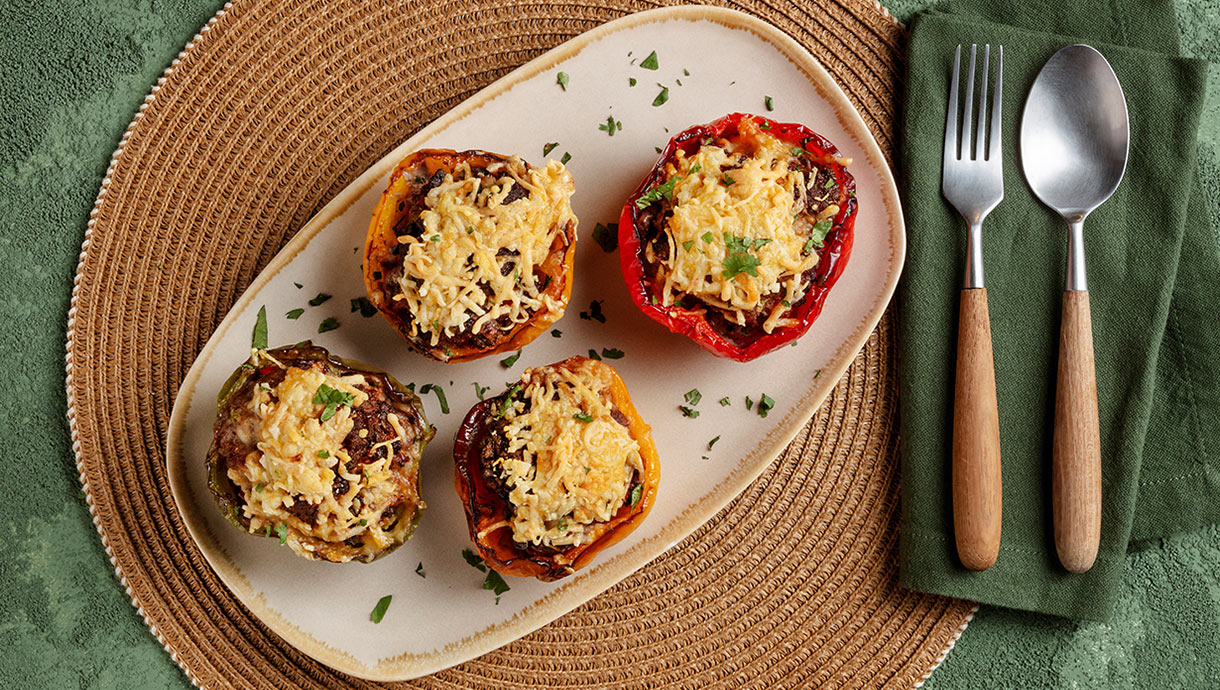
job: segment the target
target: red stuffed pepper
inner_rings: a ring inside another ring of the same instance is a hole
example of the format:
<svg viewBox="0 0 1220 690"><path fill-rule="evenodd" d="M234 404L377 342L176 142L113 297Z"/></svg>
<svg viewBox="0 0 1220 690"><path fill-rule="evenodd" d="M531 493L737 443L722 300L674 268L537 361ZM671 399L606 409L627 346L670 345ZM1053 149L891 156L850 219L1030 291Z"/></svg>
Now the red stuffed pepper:
<svg viewBox="0 0 1220 690"><path fill-rule="evenodd" d="M714 355L747 362L795 340L808 331L849 258L857 205L854 178L844 169L849 163L829 141L799 124L778 123L756 115L733 113L707 125L695 125L671 139L655 166L625 203L618 228L621 268L632 299L643 312L672 331L687 336Z"/></svg>
<svg viewBox="0 0 1220 690"><path fill-rule="evenodd" d="M659 463L648 425L639 416L618 373L606 363L576 356L555 364L526 370L519 382L501 395L477 404L466 416L455 440L456 488L465 509L471 537L486 564L503 574L553 581L569 575L588 564L596 554L627 536L646 517L655 500L659 478Z"/></svg>

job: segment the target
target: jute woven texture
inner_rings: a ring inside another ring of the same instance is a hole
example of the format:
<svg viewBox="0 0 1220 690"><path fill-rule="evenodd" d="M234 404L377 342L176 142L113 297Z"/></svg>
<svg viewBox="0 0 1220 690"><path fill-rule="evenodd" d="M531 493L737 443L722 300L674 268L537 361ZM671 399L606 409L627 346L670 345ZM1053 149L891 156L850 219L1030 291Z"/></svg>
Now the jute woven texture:
<svg viewBox="0 0 1220 690"><path fill-rule="evenodd" d="M243 288L308 218L385 152L483 86L546 50L607 20L656 5L628 0L443 2L367 2L363 0L248 0L228 6L191 44L149 97L122 142L89 223L68 330L69 408L82 476L100 532L118 572L151 628L195 683L207 687L372 687L320 665L283 643L236 601L202 559L178 516L167 485L163 448L172 401L190 363ZM897 474L893 320L888 315L826 403L773 466L715 519L656 561L601 596L531 635L474 661L406 685L424 687L912 687L936 664L969 617L970 603L902 591L896 586ZM879 9L861 0L788 1L721 3L759 16L792 35L822 61L846 90L887 154L892 152L904 30Z"/></svg>

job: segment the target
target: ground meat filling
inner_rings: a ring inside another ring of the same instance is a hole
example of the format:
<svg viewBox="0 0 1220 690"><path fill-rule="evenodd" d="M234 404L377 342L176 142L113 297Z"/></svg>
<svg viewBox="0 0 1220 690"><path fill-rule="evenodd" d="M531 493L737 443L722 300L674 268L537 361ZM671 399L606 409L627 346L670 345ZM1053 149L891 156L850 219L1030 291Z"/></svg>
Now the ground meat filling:
<svg viewBox="0 0 1220 690"><path fill-rule="evenodd" d="M685 294L675 302L686 309L700 308L705 310L707 323L737 346L747 346L783 297L782 292L765 296L753 310L743 313L745 323L743 327L734 320L736 314L727 312L718 306L708 304L695 296ZM639 212L637 221L642 245L651 245L652 254L658 261L648 261L647 252L641 251L646 276L653 285L663 282L661 261L669 260L670 243L666 229L673 212L673 200L664 198ZM827 188L828 180L834 180L834 172L829 168L823 168L806 156L797 156L790 160L790 166L801 171L806 181L803 208L798 208L798 213L808 218L810 226L829 207L838 203L839 189L837 183ZM784 313L785 317L797 310L812 293L806 287L800 300L788 306ZM816 266L801 274L802 285L809 286L815 281L817 270ZM722 147L729 143L726 139L721 138L707 143ZM801 196L794 189L794 197L799 201Z"/></svg>

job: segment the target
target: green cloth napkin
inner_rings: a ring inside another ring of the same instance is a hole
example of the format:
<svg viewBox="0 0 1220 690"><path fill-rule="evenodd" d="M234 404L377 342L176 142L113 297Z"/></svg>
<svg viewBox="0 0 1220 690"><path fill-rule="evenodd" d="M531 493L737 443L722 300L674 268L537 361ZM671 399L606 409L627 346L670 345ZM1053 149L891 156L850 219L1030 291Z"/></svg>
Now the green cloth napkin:
<svg viewBox="0 0 1220 690"><path fill-rule="evenodd" d="M1177 26L1170 0L1131 2L1045 0L963 0L916 17L911 30L900 177L905 194L909 246L905 276L899 289L902 486L901 581L908 588L1069 617L1108 620L1129 543L1220 521L1220 249L1195 168L1195 142L1207 63L1178 57ZM1125 89L1132 137L1127 172L1115 195L1086 220L1085 233L1101 421L1103 488L1102 537L1097 562L1086 574L1070 575L1058 563L1053 544L1050 496L1051 439L1061 299L1065 274L1067 225L1032 195L1021 172L1018 146L1021 109L1038 70L1058 48L1078 42L1090 43L1108 58ZM955 45L1004 45L1004 200L984 223L985 261L997 380L1003 467L1003 533L997 565L979 574L965 569L957 559L952 526L950 458L957 312L965 248L964 222L941 195L941 160L948 85Z"/></svg>

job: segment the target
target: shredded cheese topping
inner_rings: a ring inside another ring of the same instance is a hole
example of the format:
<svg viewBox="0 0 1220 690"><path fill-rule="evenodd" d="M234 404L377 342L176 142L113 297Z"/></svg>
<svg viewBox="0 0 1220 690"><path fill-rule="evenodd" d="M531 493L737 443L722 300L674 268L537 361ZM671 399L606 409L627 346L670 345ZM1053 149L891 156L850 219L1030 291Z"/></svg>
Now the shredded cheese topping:
<svg viewBox="0 0 1220 690"><path fill-rule="evenodd" d="M661 260L650 242L646 249L648 261L661 265L661 303L667 307L687 294L724 311L726 316L744 327L746 314L758 310L768 297L780 293L762 327L768 334L776 328L797 325L796 320L782 316L806 294L801 275L815 266L819 257L809 244L813 222L831 218L840 210L833 204L812 220L803 213L811 182L800 168L792 164L794 155L788 144L757 128L753 120L744 120L739 127L740 136L734 141L721 140L722 146L706 142L689 158L681 149L666 167L667 179L677 178L673 188L672 214L664 229L669 254Z"/></svg>
<svg viewBox="0 0 1220 690"><path fill-rule="evenodd" d="M288 546L309 559L319 547L360 535L363 544L353 549L352 556L370 556L392 544L402 541L411 527L409 519L399 519L388 532L382 529L383 511L390 510L400 501L401 485L389 465L396 450L413 439L394 412L386 415L397 436L378 444L370 454L376 459L360 466L357 474L346 466L352 459L342 444L355 425L351 409L367 402L369 396L358 387L366 383L360 374L338 377L313 368L287 367L282 381L274 387L263 384L255 388L237 430L239 440L251 449L242 465L229 468L228 475L246 499L244 510L252 534L286 528ZM333 415L324 421L326 406L312 401L322 385L351 396L351 404L335 406ZM314 525L302 520L290 510L300 501L317 507ZM346 482L346 490L336 494L335 489L338 477ZM255 353L256 364L261 351Z"/></svg>
<svg viewBox="0 0 1220 690"><path fill-rule="evenodd" d="M478 333L490 324L503 332L529 320L534 313L544 309L562 316L564 308L562 301L544 293L547 281L534 273L544 263L558 234L564 233L568 223L577 223L569 202L575 188L570 175L560 162L550 160L544 169L530 168L516 155L504 163L489 166L486 172L496 179L489 185L464 160L440 184L428 192L419 220L424 229L420 237L405 235L398 238L405 249L402 275L397 280L401 292L391 299L405 301L412 316L411 335L429 334L432 346L438 345L442 336L451 337L461 332ZM504 203L515 186L523 188L529 195Z"/></svg>
<svg viewBox="0 0 1220 690"><path fill-rule="evenodd" d="M505 412L509 457L495 459L509 490L509 500L515 510L508 522L516 542L550 546L579 546L597 538L589 529L595 524L609 521L628 499L628 490L635 475L644 473L639 444L629 435L628 429L613 418L609 391L613 379L608 365L589 360L573 371L563 367L543 367L525 370L522 379L524 401L514 401Z"/></svg>

